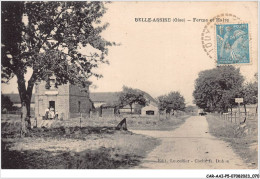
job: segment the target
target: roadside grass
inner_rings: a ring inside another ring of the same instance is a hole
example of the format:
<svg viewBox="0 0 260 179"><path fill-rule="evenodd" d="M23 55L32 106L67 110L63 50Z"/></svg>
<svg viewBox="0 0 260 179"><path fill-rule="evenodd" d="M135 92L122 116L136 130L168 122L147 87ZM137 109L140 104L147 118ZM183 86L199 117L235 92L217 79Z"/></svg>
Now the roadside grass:
<svg viewBox="0 0 260 179"><path fill-rule="evenodd" d="M250 168L257 168L258 166L258 140L257 117L253 120L247 120L245 124L241 125L241 124L232 123L228 121L222 119L218 116L216 115L210 114L206 116L209 126L209 132L216 137L217 137L229 143L232 148L244 161Z"/></svg>
<svg viewBox="0 0 260 179"><path fill-rule="evenodd" d="M86 118L81 120L81 126L88 126L97 127L101 126L116 127L119 122L124 118L126 117L127 128L130 130L171 130L177 127L183 123L184 123L187 118L191 116L187 115L177 116L172 116L168 119L155 117L149 116L145 116L131 115L133 116L128 115L130 116L113 117L91 118ZM53 123L52 126L54 127L63 126L67 127L76 126L80 126L80 119L78 118L73 118L75 119L71 119L64 121L58 121Z"/></svg>
<svg viewBox="0 0 260 179"><path fill-rule="evenodd" d="M82 119L76 118L62 121L56 120L37 120L37 124L41 127L31 129L29 134L24 138L20 138L19 134L20 128L20 119L5 119L1 121L2 168L7 169L24 169L28 168L35 169L103 169L129 168L138 166L143 158L161 142L157 139L142 135L132 133L131 130L137 129L140 130L172 130L180 126L190 116L186 115L178 116L179 117L172 116L168 119L159 119L155 117L143 117L131 115L127 117L127 123L128 131L121 131L115 130L116 125L125 117L117 117L87 118Z"/></svg>
<svg viewBox="0 0 260 179"><path fill-rule="evenodd" d="M163 131L176 129L178 127L185 122L185 120L189 117L191 116L187 115L183 115L181 116L171 116L169 119L161 118L160 119L156 118L134 118L127 119L127 124L130 130L132 129L135 130L159 130Z"/></svg>
<svg viewBox="0 0 260 179"><path fill-rule="evenodd" d="M105 169L128 168L138 165L143 158L154 148L161 142L153 138L134 134L128 131L115 131L114 129L103 127L102 130L93 130L86 128L79 128L75 129L72 127L70 128L55 128L43 130L36 129L32 129L30 137L20 138L14 136L12 137L8 136L8 138L4 137L1 141L2 147L2 169L24 169L28 168L33 169Z"/></svg>
<svg viewBox="0 0 260 179"><path fill-rule="evenodd" d="M97 127L99 128L103 126L110 127L116 127L119 122L125 118L127 123L127 128L130 130L170 130L174 129L180 125L185 122L185 120L191 115L178 115L172 116L168 119L165 118L165 116L160 116L160 118L157 116L148 116L130 115L126 115L117 117L113 116L93 117L89 118L73 118L66 120L61 121L59 120L43 120L40 118L37 119L37 126L39 127L43 126L47 128L52 128L65 127L63 128L72 127ZM20 122L19 117L15 118L10 118L2 119L1 123L3 128L8 128L14 133L19 133L20 127ZM35 121L31 120L31 124L35 124Z"/></svg>

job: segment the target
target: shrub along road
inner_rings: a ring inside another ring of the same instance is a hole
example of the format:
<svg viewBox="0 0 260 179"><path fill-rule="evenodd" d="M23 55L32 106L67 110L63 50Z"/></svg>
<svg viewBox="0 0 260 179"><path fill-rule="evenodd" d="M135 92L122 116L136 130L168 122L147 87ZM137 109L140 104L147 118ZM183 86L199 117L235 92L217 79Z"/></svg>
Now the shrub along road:
<svg viewBox="0 0 260 179"><path fill-rule="evenodd" d="M153 151L149 153L147 157L143 159L140 165L135 168L171 169L247 169L248 167L238 155L234 153L229 144L224 141L217 138L211 135L208 131L208 122L204 116L193 116L188 118L185 123L178 128L174 130L169 131L165 131L133 130L132 132L139 134L147 135L161 140L161 145L157 146Z"/></svg>

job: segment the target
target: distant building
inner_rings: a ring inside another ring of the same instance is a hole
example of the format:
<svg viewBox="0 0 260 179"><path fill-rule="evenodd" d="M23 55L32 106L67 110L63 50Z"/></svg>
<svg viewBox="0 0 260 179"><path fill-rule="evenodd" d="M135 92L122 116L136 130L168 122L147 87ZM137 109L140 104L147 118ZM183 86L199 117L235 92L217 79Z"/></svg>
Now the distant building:
<svg viewBox="0 0 260 179"><path fill-rule="evenodd" d="M90 98L92 101L95 108L99 108L102 105L107 105L105 106L111 105L118 102L119 98L120 92L93 92L91 93L90 94Z"/></svg>
<svg viewBox="0 0 260 179"><path fill-rule="evenodd" d="M149 115L158 115L159 114L159 110L157 104L156 104L152 102L149 102L151 103L141 109L141 114L142 116Z"/></svg>
<svg viewBox="0 0 260 179"><path fill-rule="evenodd" d="M119 100L120 92L92 92L94 93L90 93L90 98L92 101L96 109L97 108L102 108L102 113L105 115L113 115L115 112L115 107L119 102ZM133 104L132 107L132 114L141 114L142 108L144 108L145 107L138 104ZM131 107L128 105L126 105L119 109L120 114L130 114L131 112ZM148 93L144 92L144 94L145 98L153 104L153 106L157 106L156 104L156 100L149 95ZM158 114L158 107L156 111L154 108L154 113Z"/></svg>
<svg viewBox="0 0 260 179"><path fill-rule="evenodd" d="M51 78L48 83L44 82L38 83L35 86L35 117L40 117L45 115L45 110L48 108L54 108L54 111L58 111L59 118L61 117L64 119L79 117L81 113L84 117L89 115L93 105L89 97L89 87L83 89L77 86L70 84L59 85L55 85L55 78Z"/></svg>

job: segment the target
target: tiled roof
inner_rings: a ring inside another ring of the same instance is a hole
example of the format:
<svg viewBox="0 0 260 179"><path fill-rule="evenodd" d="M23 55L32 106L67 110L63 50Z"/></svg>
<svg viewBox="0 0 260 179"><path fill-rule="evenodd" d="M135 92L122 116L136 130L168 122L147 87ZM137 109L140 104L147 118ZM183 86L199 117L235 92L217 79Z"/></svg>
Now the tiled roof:
<svg viewBox="0 0 260 179"><path fill-rule="evenodd" d="M119 101L119 96L121 92L94 92L90 93L90 98L94 103L97 102L102 102L112 104ZM152 96L145 92L140 90L140 91L144 93L145 98L156 104L157 104L157 102Z"/></svg>
<svg viewBox="0 0 260 179"><path fill-rule="evenodd" d="M119 100L119 96L120 92L96 92L94 93L90 93L90 99L94 102L101 102L108 103L115 102Z"/></svg>

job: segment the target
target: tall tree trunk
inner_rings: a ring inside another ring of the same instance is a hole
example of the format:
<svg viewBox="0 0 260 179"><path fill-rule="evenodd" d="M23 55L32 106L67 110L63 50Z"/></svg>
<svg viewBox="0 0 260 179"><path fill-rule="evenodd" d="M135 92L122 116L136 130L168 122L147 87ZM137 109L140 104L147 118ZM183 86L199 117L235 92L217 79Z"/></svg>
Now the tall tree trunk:
<svg viewBox="0 0 260 179"><path fill-rule="evenodd" d="M26 103L26 91L24 75L23 74L19 74L15 76L17 76L18 89L21 103L21 104ZM23 111L23 107L22 105L21 112L21 129L20 134L21 132L21 137L23 137L27 132L28 131L26 125L27 110L26 108L26 112L24 109Z"/></svg>
<svg viewBox="0 0 260 179"><path fill-rule="evenodd" d="M30 111L31 113L30 109L32 108L30 108L32 93L35 81L35 80L31 78L28 82L28 86L26 92L26 103L28 122L28 127L31 127L31 123L30 119L31 115Z"/></svg>
<svg viewBox="0 0 260 179"><path fill-rule="evenodd" d="M25 103L26 107L26 112L22 112L27 114L26 115L25 117L24 114L22 114L21 119L21 134L25 134L28 133L28 128L32 127L31 126L30 117L30 108L32 93L34 85L36 80L35 78L35 74L33 72L33 74L28 82L28 85L26 90L25 80L23 72L16 74L17 78L18 86L18 89L21 102L22 103L20 104Z"/></svg>

